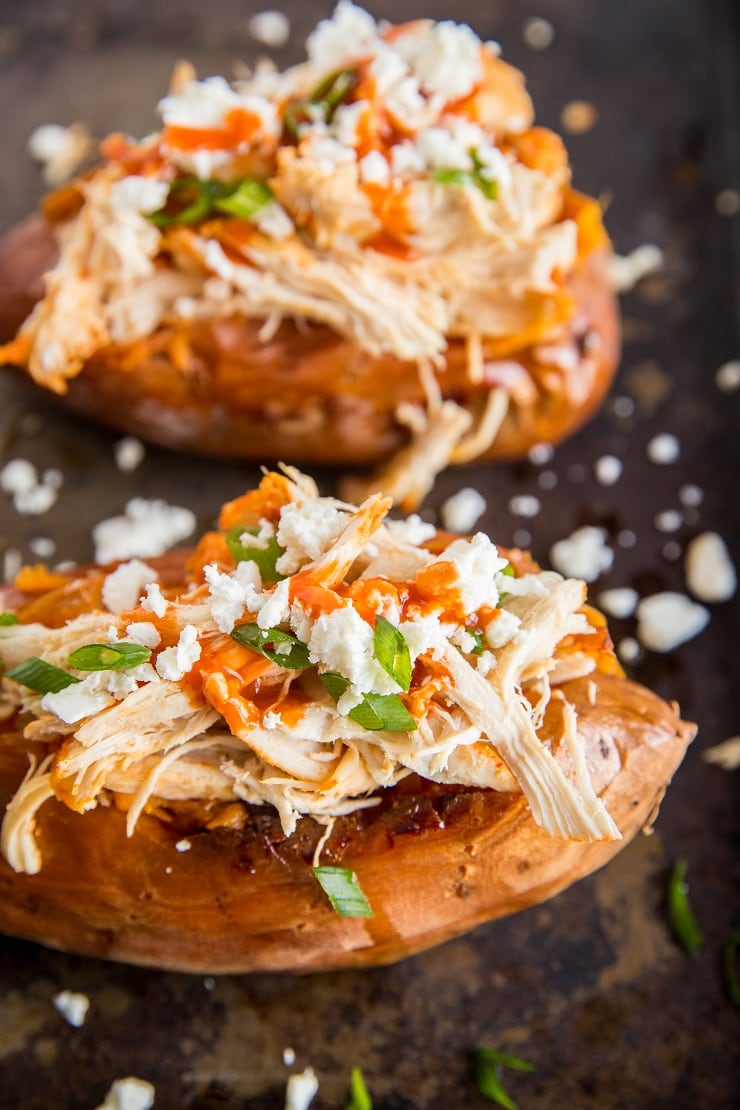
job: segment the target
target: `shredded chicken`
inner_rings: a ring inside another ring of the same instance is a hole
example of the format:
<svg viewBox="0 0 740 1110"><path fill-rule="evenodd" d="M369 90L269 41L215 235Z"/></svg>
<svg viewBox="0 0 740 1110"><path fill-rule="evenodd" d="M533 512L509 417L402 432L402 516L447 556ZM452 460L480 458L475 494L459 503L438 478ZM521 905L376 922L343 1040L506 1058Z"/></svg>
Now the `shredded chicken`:
<svg viewBox="0 0 740 1110"><path fill-rule="evenodd" d="M223 507L221 533L206 535L190 561L190 575L180 588L168 592L162 616L141 607L123 614L85 612L58 628L19 623L0 627L0 655L9 668L35 655L77 680L58 692L41 694L6 676L5 685L32 718L24 734L48 746L49 756L25 778L5 816L1 850L15 869L34 872L41 864L33 833L37 809L53 796L83 814L116 793L127 796L127 832L132 835L143 812L186 799L273 806L289 836L303 814L326 821L378 803L378 793L414 772L433 781L524 793L535 820L553 835L584 839L618 838L619 831L594 792L571 706L563 708L562 759L543 744L538 731L559 682L591 672L595 666L583 583L545 572L503 577L506 561L483 534L453 542L437 556L422 545L428 526L386 521L391 499L373 494L359 506L318 496L315 485L293 469L265 476L260 489ZM124 670L73 671L69 652L92 643L116 645L134 618L145 619L161 633L149 660ZM235 565L223 536L240 520L277 544L276 562L291 573L267 584L249 556ZM189 645L179 678L167 674L178 654L171 642ZM377 639L380 616L390 642ZM64 592L74 595L74 578Z"/></svg>

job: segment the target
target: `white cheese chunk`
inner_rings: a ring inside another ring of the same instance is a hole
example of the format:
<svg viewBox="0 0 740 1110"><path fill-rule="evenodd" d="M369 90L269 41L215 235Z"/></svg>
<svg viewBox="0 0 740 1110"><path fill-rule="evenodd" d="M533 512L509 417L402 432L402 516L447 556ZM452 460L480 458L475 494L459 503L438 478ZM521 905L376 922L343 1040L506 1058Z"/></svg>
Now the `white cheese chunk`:
<svg viewBox="0 0 740 1110"><path fill-rule="evenodd" d="M723 538L715 532L705 532L695 537L688 545L685 560L686 581L690 592L698 599L709 602L721 602L729 600L737 590L737 575L735 567Z"/></svg>
<svg viewBox="0 0 740 1110"><path fill-rule="evenodd" d="M96 1110L150 1110L154 1106L155 1094L155 1087L147 1081L136 1077L128 1077L115 1080L107 1094L104 1101Z"/></svg>
<svg viewBox="0 0 740 1110"><path fill-rule="evenodd" d="M445 528L453 532L468 533L472 531L480 517L485 513L487 506L485 498L475 489L471 487L464 487L444 502L440 509L441 520Z"/></svg>
<svg viewBox="0 0 740 1110"><path fill-rule="evenodd" d="M191 624L187 624L181 631L177 645L165 649L158 654L155 665L158 674L165 680L178 681L188 673L200 657L201 651L197 628Z"/></svg>
<svg viewBox="0 0 740 1110"><path fill-rule="evenodd" d="M567 577L580 578L587 582L591 582L598 578L601 573L610 569L613 563L614 553L606 544L606 534L603 529L591 526L584 526L573 532L570 536L555 543L550 550L550 559L555 569Z"/></svg>
<svg viewBox="0 0 740 1110"><path fill-rule="evenodd" d="M102 564L135 557L154 557L163 553L192 534L196 525L195 515L188 509L172 505L157 499L134 498L127 503L124 514L100 522L94 527L92 535L95 546L95 562Z"/></svg>
<svg viewBox="0 0 740 1110"><path fill-rule="evenodd" d="M209 589L211 601L211 611L213 619L220 631L230 633L235 624L244 613L245 609L256 612L261 604L259 592L262 584L259 570L256 564L248 559L238 563L234 572L230 574L220 572L215 564L206 566L204 572Z"/></svg>
<svg viewBox="0 0 740 1110"><path fill-rule="evenodd" d="M290 21L284 13L276 10L266 10L256 13L250 17L247 23L247 29L250 36L256 41L268 47L277 48L286 44L290 35Z"/></svg>
<svg viewBox="0 0 740 1110"><path fill-rule="evenodd" d="M633 615L639 600L639 595L637 591L628 587L607 589L600 593L598 599L599 606L608 614L618 619L623 619Z"/></svg>
<svg viewBox="0 0 740 1110"><path fill-rule="evenodd" d="M115 699L107 690L98 688L98 678L95 673L80 682L70 685L59 691L46 693L41 700L41 707L48 712L52 713L69 725L100 712L113 704Z"/></svg>
<svg viewBox="0 0 740 1110"><path fill-rule="evenodd" d="M160 618L164 616L167 608L167 602L162 594L161 589L157 583L151 583L146 586L145 596L140 603L142 608L153 613Z"/></svg>
<svg viewBox="0 0 740 1110"><path fill-rule="evenodd" d="M90 1005L90 998L83 993L67 990L63 990L56 995L52 1001L57 1010L72 1027L79 1028L84 1024Z"/></svg>
<svg viewBox="0 0 740 1110"><path fill-rule="evenodd" d="M306 562L315 560L331 546L347 523L347 514L323 500L301 504L289 503L282 508L277 533L277 542L285 550L276 563L276 569L282 574L289 575L294 573Z"/></svg>
<svg viewBox="0 0 740 1110"><path fill-rule="evenodd" d="M290 1076L288 1080L286 1089L285 1110L307 1110L318 1091L319 1085L315 1073L311 1067L307 1067L304 1071Z"/></svg>
<svg viewBox="0 0 740 1110"><path fill-rule="evenodd" d="M685 595L670 591L666 591L643 599L637 606L638 632L639 641L649 650L662 653L669 652L697 635L706 627L710 616L707 609L693 602Z"/></svg>
<svg viewBox="0 0 740 1110"><path fill-rule="evenodd" d="M129 623L126 627L126 634L128 641L153 649L159 645L161 639L160 634L154 623L143 621Z"/></svg>
<svg viewBox="0 0 740 1110"><path fill-rule="evenodd" d="M159 574L151 567L136 558L120 565L105 578L102 589L102 601L108 611L116 614L135 607L146 586L157 581Z"/></svg>

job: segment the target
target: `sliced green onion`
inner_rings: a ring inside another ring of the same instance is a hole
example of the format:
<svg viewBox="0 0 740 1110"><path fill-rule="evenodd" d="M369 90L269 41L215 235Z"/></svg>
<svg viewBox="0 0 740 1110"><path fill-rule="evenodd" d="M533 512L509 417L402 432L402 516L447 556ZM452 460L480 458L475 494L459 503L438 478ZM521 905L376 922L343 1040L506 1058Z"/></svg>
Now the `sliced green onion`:
<svg viewBox="0 0 740 1110"><path fill-rule="evenodd" d="M62 669L48 663L37 657L31 657L7 671L6 676L34 691L40 693L56 693L70 685L77 683L79 679Z"/></svg>
<svg viewBox="0 0 740 1110"><path fill-rule="evenodd" d="M348 712L347 716L369 731L377 731L381 730L410 732L416 730L417 722L407 709L400 697L394 694L380 695L371 692L364 694L362 700ZM336 672L322 672L318 677L336 703L349 687L350 683L346 677Z"/></svg>
<svg viewBox="0 0 740 1110"><path fill-rule="evenodd" d="M686 879L688 864L687 859L683 858L676 861L669 881L668 898L669 919L674 934L679 942L690 955L696 954L703 946L704 936L691 908L688 897L688 886Z"/></svg>
<svg viewBox="0 0 740 1110"><path fill-rule="evenodd" d="M510 577L515 577L513 566L509 563L497 573Z"/></svg>
<svg viewBox="0 0 740 1110"><path fill-rule="evenodd" d="M257 624L249 623L233 627L231 635L236 641L262 655L272 662L287 669L303 670L311 666L307 646L291 634L277 628L261 629ZM285 650L280 650L278 645L286 645Z"/></svg>
<svg viewBox="0 0 740 1110"><path fill-rule="evenodd" d="M267 185L255 179L245 178L240 181L235 189L227 196L213 200L213 205L215 209L243 219L251 219L271 202L273 198L272 192Z"/></svg>
<svg viewBox="0 0 740 1110"><path fill-rule="evenodd" d="M398 684L404 691L408 691L411 683L412 667L410 654L408 646L400 630L384 617L378 616L374 628L374 652L378 661L383 668Z"/></svg>
<svg viewBox="0 0 740 1110"><path fill-rule="evenodd" d="M0 627L6 627L16 625L20 623L17 617L12 612L4 611L0 613Z"/></svg>
<svg viewBox="0 0 740 1110"><path fill-rule="evenodd" d="M345 1110L373 1110L373 1104L360 1067L353 1067L351 1072L350 1089L350 1100L347 1104Z"/></svg>
<svg viewBox="0 0 740 1110"><path fill-rule="evenodd" d="M276 561L284 552L274 536L270 537L265 547L261 547L245 544L242 539L246 534L257 535L259 530L254 527L246 527L242 525L237 525L229 530L225 537L226 544L236 563L244 561L252 561L257 565L263 582L271 584L280 581L285 577L276 570Z"/></svg>
<svg viewBox="0 0 740 1110"><path fill-rule="evenodd" d="M222 211L241 218L250 219L271 201L272 193L268 186L253 178L243 178L227 183L215 180L206 180L194 177L183 177L175 180L170 185L166 205L161 209L147 216L157 226L164 228L184 224L196 224L202 222L215 211ZM168 210L172 205L173 200L177 201L183 198L190 202L173 212Z"/></svg>
<svg viewBox="0 0 740 1110"><path fill-rule="evenodd" d="M308 100L294 102L286 107L283 116L284 127L296 142L300 137L300 124L313 122L330 123L337 107L348 98L356 81L357 73L356 69L342 69L331 72L319 81L310 94Z"/></svg>
<svg viewBox="0 0 740 1110"><path fill-rule="evenodd" d="M517 1105L504 1089L502 1081L503 1068L506 1067L521 1071L534 1071L533 1065L523 1059L485 1047L480 1047L474 1051L474 1062L475 1078L478 1089L485 1096L508 1110L516 1110Z"/></svg>
<svg viewBox="0 0 740 1110"><path fill-rule="evenodd" d="M70 654L67 660L68 665L87 671L114 670L123 670L133 668L147 661L151 656L151 649L142 645L126 642L112 644L93 644L82 646Z"/></svg>
<svg viewBox="0 0 740 1110"><path fill-rule="evenodd" d="M736 966L737 950L740 943L740 931L733 933L724 943L722 951L722 965L724 981L728 996L734 1005L740 1007L740 982L738 978Z"/></svg>
<svg viewBox="0 0 740 1110"><path fill-rule="evenodd" d="M498 199L498 183L485 174L485 165L480 158L475 148L471 148L468 152L474 167L472 171L467 171L449 167L439 167L434 174L434 180L441 184L462 187L473 185L478 188L488 200L492 201Z"/></svg>
<svg viewBox="0 0 740 1110"><path fill-rule="evenodd" d="M462 187L475 184L474 176L471 172L452 168L440 167L435 170L434 179L437 183Z"/></svg>
<svg viewBox="0 0 740 1110"><path fill-rule="evenodd" d="M475 642L475 646L471 649L470 654L475 655L481 655L485 648L485 640L483 632L479 629L474 629L466 628L465 631L472 637Z"/></svg>
<svg viewBox="0 0 740 1110"><path fill-rule="evenodd" d="M343 917L373 917L374 913L360 887L356 874L351 869L329 866L319 866L312 868L315 875L336 913Z"/></svg>

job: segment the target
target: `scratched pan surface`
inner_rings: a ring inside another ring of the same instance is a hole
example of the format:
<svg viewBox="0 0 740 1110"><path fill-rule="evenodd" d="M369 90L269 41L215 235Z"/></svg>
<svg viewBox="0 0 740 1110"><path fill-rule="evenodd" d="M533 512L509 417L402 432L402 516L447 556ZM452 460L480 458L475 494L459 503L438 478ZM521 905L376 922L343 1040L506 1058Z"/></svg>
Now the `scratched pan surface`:
<svg viewBox="0 0 740 1110"><path fill-rule="evenodd" d="M391 968L294 978L266 975L211 980L103 964L0 938L0 1107L96 1107L114 1078L135 1074L155 1083L157 1108L269 1108L282 1106L286 1075L283 1048L295 1048L297 1070L311 1063L320 1078L317 1110L345 1105L350 1067L362 1067L378 1109L487 1106L471 1082L470 1051L482 1043L521 1055L534 1064L533 1074L508 1073L507 1085L523 1107L730 1107L736 1090L738 1014L726 1000L719 969L720 946L740 921L737 897L736 776L704 762L701 751L740 731L733 660L736 651L737 605L715 605L703 635L668 656L644 654L633 672L700 722L700 734L667 797L654 835L633 844L608 867L551 902ZM470 21L481 36L500 39L507 59L526 68L540 122L557 126L562 106L576 98L599 109L594 129L569 139L577 186L612 197L607 222L620 253L652 241L664 249L665 266L623 300L626 338L622 372L602 415L542 466L475 467L443 476L426 506L431 512L464 484L481 489L489 506L482 523L500 543L527 542L542 561L554 541L586 522L606 527L615 553L614 568L596 587L635 585L642 594L685 587L680 552L693 534L711 528L737 543L738 399L715 386L715 369L740 355L736 294L740 218L719 215L713 202L720 189L740 186L736 12L729 0L622 0L540 0L533 8L553 23L557 37L547 50L535 52L522 43L522 20L534 12L527 3L411 2L370 4L375 15L401 20L421 15ZM190 56L202 76L256 56L245 27L250 5L220 0L36 3L0 9L0 102L3 106L0 227L28 212L43 190L24 149L27 136L38 123L88 121L97 137L117 128L141 136L156 124L152 110L176 58ZM256 468L189 459L150 448L140 469L124 475L114 465L112 436L66 415L0 375L0 444L3 460L20 456L64 472L58 503L43 517L21 517L0 494L0 553L16 548L27 561L39 536L56 542L56 558L90 559L90 527L137 494L191 506L207 526L220 504L255 481ZM672 940L667 924L664 889L671 865L681 855L688 858L692 901L707 937L702 953L690 960ZM277 62L297 60L306 32L329 4L285 3L293 33ZM52 997L65 987L88 994L92 1008L82 1029L70 1028L52 1007ZM655 527L656 513L679 508L679 489L688 483L703 488L704 499L670 535ZM647 460L646 443L661 431L679 437L679 462L659 467ZM595 482L592 466L605 453L623 459L623 477L609 488ZM527 520L511 513L510 498L521 493L542 497L541 513ZM616 639L635 634L632 621L614 622ZM333 474L321 472L322 489L331 491Z"/></svg>

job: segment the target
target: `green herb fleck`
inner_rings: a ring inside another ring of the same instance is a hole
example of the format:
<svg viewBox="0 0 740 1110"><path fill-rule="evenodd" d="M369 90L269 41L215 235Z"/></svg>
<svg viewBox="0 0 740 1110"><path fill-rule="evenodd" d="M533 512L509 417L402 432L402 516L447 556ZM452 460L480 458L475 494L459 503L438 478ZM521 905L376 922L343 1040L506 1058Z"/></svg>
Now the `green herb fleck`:
<svg viewBox="0 0 740 1110"><path fill-rule="evenodd" d="M240 181L235 189L227 196L215 199L212 204L215 209L243 219L251 219L256 215L272 201L273 195L268 186L255 179L245 178Z"/></svg>
<svg viewBox="0 0 740 1110"><path fill-rule="evenodd" d="M0 627L7 627L19 624L18 618L12 613L7 611L0 612Z"/></svg>
<svg viewBox="0 0 740 1110"><path fill-rule="evenodd" d="M410 732L416 730L417 722L407 709L399 696L394 694L382 695L370 692L363 695L362 701L352 708L347 715L353 720L369 731L377 731L381 730ZM320 680L336 703L350 686L349 679L336 672L324 672L319 675Z"/></svg>
<svg viewBox="0 0 740 1110"><path fill-rule="evenodd" d="M6 677L12 679L22 685L39 693L55 693L79 681L76 677L61 669L37 657L32 657L18 664L6 672Z"/></svg>
<svg viewBox="0 0 740 1110"><path fill-rule="evenodd" d="M360 1067L353 1067L351 1072L350 1089L350 1100L347 1104L345 1110L373 1110L373 1104Z"/></svg>
<svg viewBox="0 0 740 1110"><path fill-rule="evenodd" d="M485 647L485 640L483 632L479 629L466 628L465 631L474 639L474 647L470 650L470 654L475 655L481 655Z"/></svg>
<svg viewBox="0 0 740 1110"><path fill-rule="evenodd" d="M253 622L235 626L231 633L232 639L262 655L272 662L287 669L303 670L311 666L307 646L293 635L278 628L262 629Z"/></svg>
<svg viewBox="0 0 740 1110"><path fill-rule="evenodd" d="M507 1067L515 1070L531 1072L535 1069L532 1064L518 1057L484 1047L480 1047L474 1051L474 1062L475 1078L478 1089L485 1096L508 1110L516 1110L517 1105L504 1089L502 1081L503 1068Z"/></svg>
<svg viewBox="0 0 740 1110"><path fill-rule="evenodd" d="M736 966L737 950L740 943L740 930L731 934L724 944L722 951L722 964L724 981L728 996L734 1005L740 1007L740 983L738 979Z"/></svg>
<svg viewBox="0 0 740 1110"><path fill-rule="evenodd" d="M307 100L294 102L286 107L283 116L284 125L290 136L297 141L300 136L300 125L304 123L330 123L337 107L348 99L356 82L358 72L354 69L341 69L329 73L316 84Z"/></svg>
<svg viewBox="0 0 740 1110"><path fill-rule="evenodd" d="M250 561L254 562L258 567L263 583L272 584L281 580L285 577L276 570L276 562L284 552L274 536L270 537L265 547L244 544L244 536L248 534L257 536L259 530L255 527L249 527L238 525L229 530L225 537L226 544L235 562Z"/></svg>
<svg viewBox="0 0 740 1110"><path fill-rule="evenodd" d="M251 178L243 178L227 183L184 176L172 182L169 189L167 201L164 207L147 216L153 223L162 228L183 224L191 225L201 223L215 211L222 211L241 218L251 219L272 200L272 193L266 184Z"/></svg>
<svg viewBox="0 0 740 1110"><path fill-rule="evenodd" d="M676 861L669 881L668 900L669 919L674 934L687 953L694 956L704 944L704 936L690 906L686 878L688 862L683 858Z"/></svg>
<svg viewBox="0 0 740 1110"><path fill-rule="evenodd" d="M408 691L411 683L412 667L410 654L408 646L400 630L384 617L378 616L374 628L374 652L378 661L383 668L398 684L404 691Z"/></svg>
<svg viewBox="0 0 740 1110"><path fill-rule="evenodd" d="M331 866L318 866L313 868L315 875L336 913L343 917L370 917L374 916L372 909L360 887L356 874L350 869Z"/></svg>
<svg viewBox="0 0 740 1110"><path fill-rule="evenodd" d="M123 670L133 668L147 661L151 656L151 650L145 646L133 643L123 642L114 644L93 644L82 646L71 653L67 660L68 665L87 671L114 670Z"/></svg>

